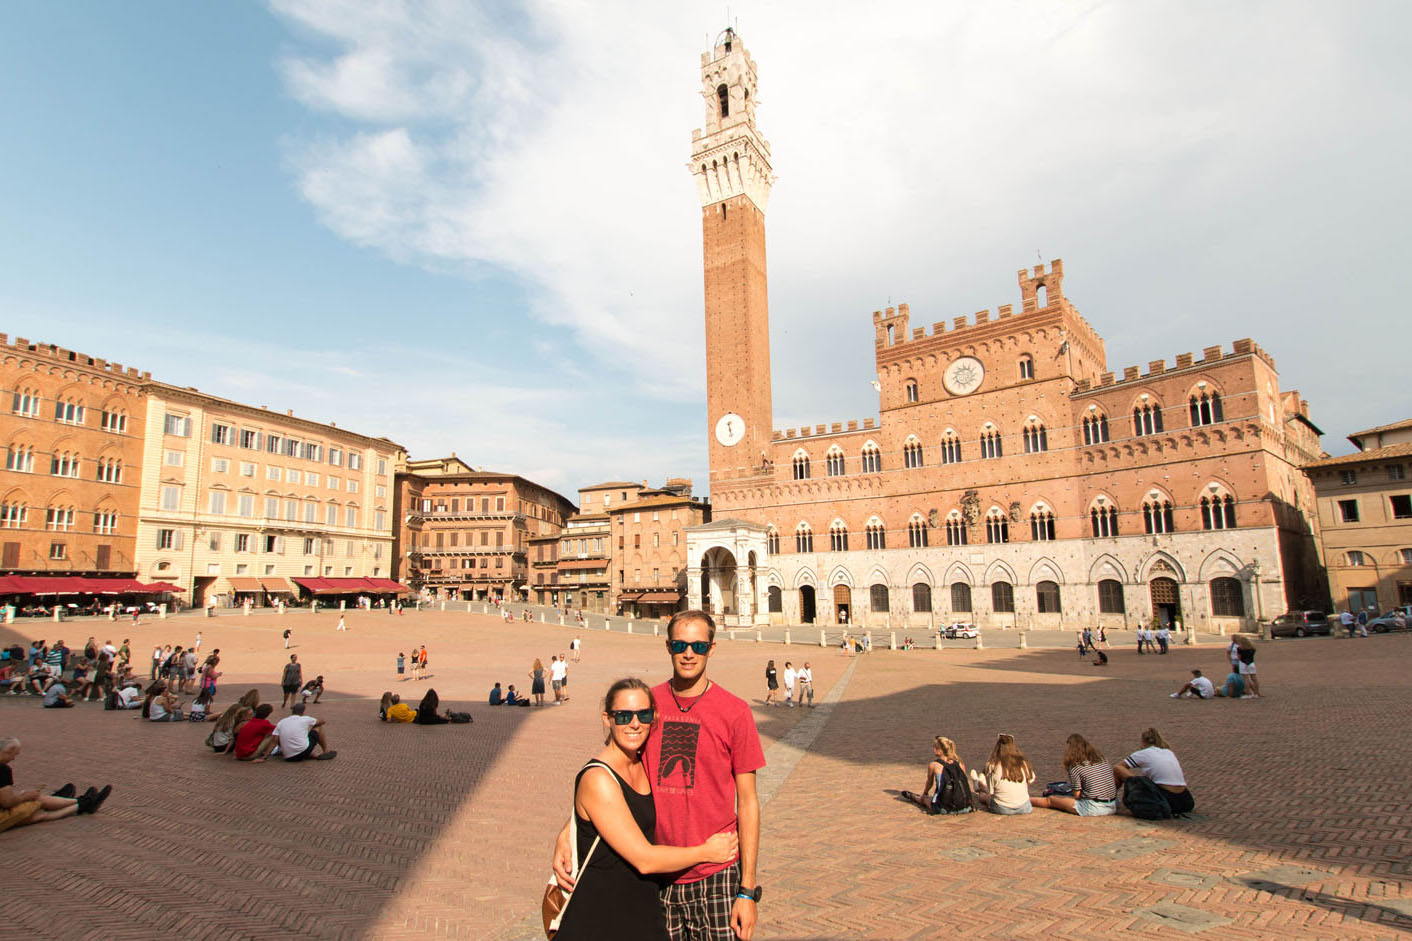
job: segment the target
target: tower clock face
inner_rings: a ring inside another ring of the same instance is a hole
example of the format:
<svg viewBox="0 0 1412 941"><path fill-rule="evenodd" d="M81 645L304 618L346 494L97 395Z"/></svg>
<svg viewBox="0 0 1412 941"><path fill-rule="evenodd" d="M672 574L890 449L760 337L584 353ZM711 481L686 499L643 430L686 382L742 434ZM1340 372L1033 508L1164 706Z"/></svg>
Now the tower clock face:
<svg viewBox="0 0 1412 941"><path fill-rule="evenodd" d="M974 392L982 383L985 371L981 362L973 357L962 357L949 365L943 374L943 384L952 395L965 395Z"/></svg>
<svg viewBox="0 0 1412 941"><path fill-rule="evenodd" d="M745 421L737 414L730 411L721 416L715 427L715 437L721 445L728 447L734 446L742 440L745 432Z"/></svg>

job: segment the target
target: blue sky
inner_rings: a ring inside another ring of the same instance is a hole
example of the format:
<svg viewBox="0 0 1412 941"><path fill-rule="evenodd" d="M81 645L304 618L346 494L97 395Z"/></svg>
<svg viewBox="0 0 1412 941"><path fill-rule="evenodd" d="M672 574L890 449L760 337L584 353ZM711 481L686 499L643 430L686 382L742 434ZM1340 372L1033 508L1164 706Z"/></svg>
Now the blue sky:
<svg viewBox="0 0 1412 941"><path fill-rule="evenodd" d="M718 5L273 0L269 3L12 3L0 39L5 144L0 187L0 330L136 365L170 381L401 441L422 457L455 451L474 465L519 472L567 493L593 480L691 475L706 490L698 209L686 165L691 129L702 124L696 60L721 23ZM1412 18L1405 4L1015 3L853 5L762 2L731 7L761 72L760 122L775 151L769 239L776 427L873 416L870 310L907 300L919 324L1017 301L1013 272L1041 255L1066 259L1066 292L1106 340L1113 369L1250 335L1276 357L1284 387L1301 389L1335 454L1349 431L1408 416L1403 288L1411 189L1403 166L1412 136L1411 71L1398 43Z"/></svg>

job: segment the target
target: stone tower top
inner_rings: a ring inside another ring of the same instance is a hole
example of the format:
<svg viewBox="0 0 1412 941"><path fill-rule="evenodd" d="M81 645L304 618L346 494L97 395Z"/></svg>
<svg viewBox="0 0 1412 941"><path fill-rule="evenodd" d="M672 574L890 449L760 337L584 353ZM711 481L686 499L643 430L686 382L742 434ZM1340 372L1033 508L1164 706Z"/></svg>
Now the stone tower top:
<svg viewBox="0 0 1412 941"><path fill-rule="evenodd" d="M692 160L688 167L696 178L702 207L739 195L747 196L761 212L765 211L773 178L769 158L769 144L758 133L755 123L757 80L756 66L737 33L728 27L717 38L712 51L701 55L702 94L706 113L705 130L698 129L693 132Z"/></svg>

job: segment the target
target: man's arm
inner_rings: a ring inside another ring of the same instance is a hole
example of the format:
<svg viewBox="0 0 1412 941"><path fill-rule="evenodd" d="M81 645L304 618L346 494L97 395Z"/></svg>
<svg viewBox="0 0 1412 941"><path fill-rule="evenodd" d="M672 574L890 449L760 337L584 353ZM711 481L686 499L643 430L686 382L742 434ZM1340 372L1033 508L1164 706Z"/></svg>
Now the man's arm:
<svg viewBox="0 0 1412 941"><path fill-rule="evenodd" d="M755 772L736 774L738 832L742 887L755 888L758 884L757 865L760 825L760 810ZM757 906L753 900L737 898L733 903L731 925L737 937L743 941L748 941L752 938L757 916Z"/></svg>

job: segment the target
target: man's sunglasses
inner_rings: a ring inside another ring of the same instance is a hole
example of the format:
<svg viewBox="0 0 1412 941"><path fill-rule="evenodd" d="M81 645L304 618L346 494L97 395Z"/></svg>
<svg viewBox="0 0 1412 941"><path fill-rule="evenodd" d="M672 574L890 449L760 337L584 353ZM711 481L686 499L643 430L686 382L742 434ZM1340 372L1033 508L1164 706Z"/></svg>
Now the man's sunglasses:
<svg viewBox="0 0 1412 941"><path fill-rule="evenodd" d="M668 640L667 645L669 650L672 655L678 655L684 653L689 646L693 652L702 656L706 655L711 651L712 643L708 641L694 641L690 642L681 640Z"/></svg>
<svg viewBox="0 0 1412 941"><path fill-rule="evenodd" d="M615 725L622 726L630 724L635 715L642 725L649 725L654 721L655 711L653 707L640 710L615 710L609 711Z"/></svg>

